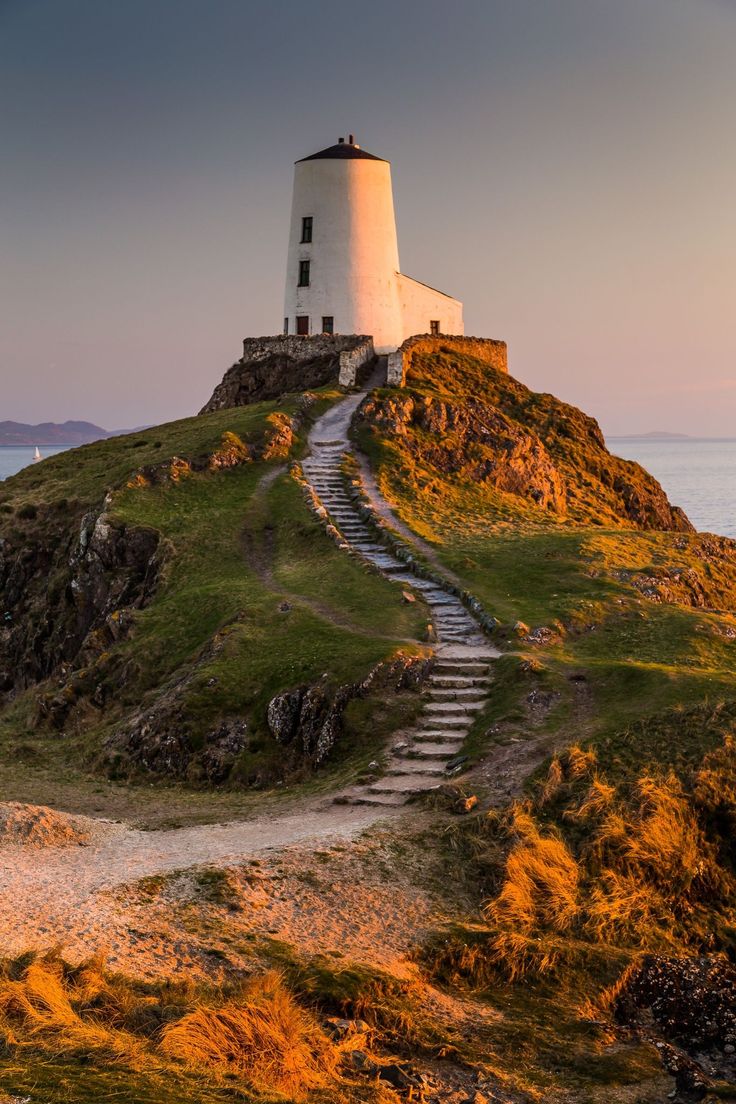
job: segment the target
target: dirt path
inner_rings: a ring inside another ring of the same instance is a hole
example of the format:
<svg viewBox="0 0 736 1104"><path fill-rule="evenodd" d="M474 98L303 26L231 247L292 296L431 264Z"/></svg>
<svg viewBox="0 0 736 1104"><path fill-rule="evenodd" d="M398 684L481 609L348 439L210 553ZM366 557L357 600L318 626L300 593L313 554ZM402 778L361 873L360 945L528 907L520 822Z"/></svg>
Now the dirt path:
<svg viewBox="0 0 736 1104"><path fill-rule="evenodd" d="M62 943L74 953L87 954L109 946L118 924L112 891L141 879L205 865L235 865L257 856L271 855L295 845L327 846L350 841L387 814L377 809L326 806L322 802L295 814L278 817L259 817L246 821L163 831L144 832L119 824L82 818L73 818L92 836L89 846L39 848L13 844L0 847L0 922L4 953L13 954L32 947L42 947Z"/></svg>

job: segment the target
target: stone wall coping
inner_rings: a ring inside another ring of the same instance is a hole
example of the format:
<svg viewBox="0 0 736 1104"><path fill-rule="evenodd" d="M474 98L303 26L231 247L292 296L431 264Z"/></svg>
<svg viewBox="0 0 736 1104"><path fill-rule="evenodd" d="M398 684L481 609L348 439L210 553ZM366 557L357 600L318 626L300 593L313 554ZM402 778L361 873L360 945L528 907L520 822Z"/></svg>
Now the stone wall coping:
<svg viewBox="0 0 736 1104"><path fill-rule="evenodd" d="M412 354L417 351L426 350L438 351L444 347L480 354L482 359L487 359L490 365L500 371L508 371L506 342L497 339L447 334L416 334L407 338L397 350L388 356L387 385L400 387L404 385L407 369L411 362Z"/></svg>

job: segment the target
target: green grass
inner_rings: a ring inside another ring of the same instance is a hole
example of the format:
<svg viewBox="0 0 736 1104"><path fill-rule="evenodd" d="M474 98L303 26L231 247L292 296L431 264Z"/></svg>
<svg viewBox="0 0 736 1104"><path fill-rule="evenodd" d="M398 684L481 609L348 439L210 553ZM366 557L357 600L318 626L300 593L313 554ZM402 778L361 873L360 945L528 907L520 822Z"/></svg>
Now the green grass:
<svg viewBox="0 0 736 1104"><path fill-rule="evenodd" d="M404 523L430 543L438 559L503 623L498 642L542 663L544 677L531 678L517 665L498 666L498 678L487 707L477 719L464 749L476 758L493 744L492 728L501 721L502 739L550 736L550 740L593 740L610 759L647 762L647 746L631 747L628 726L664 711L736 697L735 659L736 553L723 542L695 534L634 529L630 518L612 516L614 476L624 475L644 494L655 494L649 477L638 468L624 469L589 437L585 417L548 396L536 396L512 380L445 356L415 366L407 395L417 402L444 402L473 421L478 403L538 438L567 482L568 514L539 509L528 499L495 488L492 479L471 478L455 456L457 430L431 432L412 423L404 433L388 432L382 422L382 401L391 403L391 392L380 392L376 415L358 427L357 438L372 462L376 478ZM546 719L530 725L529 692L545 688L560 696ZM553 633L549 641L528 644L516 622ZM441 450L453 461L445 471L436 466ZM469 464L480 446L465 442ZM658 588L660 602L644 595ZM584 684L569 681L583 675Z"/></svg>
<svg viewBox="0 0 736 1104"><path fill-rule="evenodd" d="M174 695L179 729L195 753L220 721L235 717L247 724L248 744L231 775L238 784L275 780L283 769L283 754L270 735L266 722L266 704L279 692L320 682L327 688L362 681L374 666L399 652L417 653L426 632L426 609L403 602L401 589L337 548L309 509L301 489L288 472L278 473L278 461L256 461L213 472L204 470L152 485L132 485L132 467L178 455L185 458L206 457L229 431L256 447L264 438L274 409L288 413L296 409L296 396L280 404L264 403L185 420L130 438L115 439L63 454L10 481L5 496L11 504L32 499L39 505L37 518L27 522L31 532L62 535L69 520L42 505L75 487L87 506L102 497L105 487L118 487L108 510L116 523L158 531L166 551L164 568L152 603L135 613L132 634L93 659L87 681L108 690L109 704L103 712L90 708L84 692L66 722L62 743L36 727L34 690L12 703L0 721L0 743L16 768L32 780L27 793L38 793L33 781L56 764L94 763L104 742L134 709L155 703L163 688ZM354 713L348 732L359 763L366 759L362 745L384 740L393 717L390 709ZM337 756L344 771L352 767L348 747ZM117 775L129 770L124 757L114 765ZM314 407L317 413L335 396L327 394ZM299 456L304 440L298 437L291 455ZM16 778L15 795L24 792Z"/></svg>

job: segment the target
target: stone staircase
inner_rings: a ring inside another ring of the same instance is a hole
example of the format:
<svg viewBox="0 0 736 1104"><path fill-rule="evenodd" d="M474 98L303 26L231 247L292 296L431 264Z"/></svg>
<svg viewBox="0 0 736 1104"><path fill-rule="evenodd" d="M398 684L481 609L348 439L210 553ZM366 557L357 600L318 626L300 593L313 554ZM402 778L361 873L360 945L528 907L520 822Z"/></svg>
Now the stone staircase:
<svg viewBox="0 0 736 1104"><path fill-rule="evenodd" d="M473 616L455 595L434 581L417 578L393 553L378 541L371 525L362 518L349 495L341 469L344 454L352 449L348 437L350 420L365 394L350 395L316 422L310 435L310 454L302 463L303 472L314 493L343 539L347 551L353 551L391 578L421 594L429 606L437 636L435 659L429 678L424 707L414 729L395 733L385 766L385 774L373 783L353 786L335 798L343 803L400 806L413 796L436 788L453 775L453 768L460 765L459 753L477 712L483 708L491 678L491 663L500 653L490 643Z"/></svg>

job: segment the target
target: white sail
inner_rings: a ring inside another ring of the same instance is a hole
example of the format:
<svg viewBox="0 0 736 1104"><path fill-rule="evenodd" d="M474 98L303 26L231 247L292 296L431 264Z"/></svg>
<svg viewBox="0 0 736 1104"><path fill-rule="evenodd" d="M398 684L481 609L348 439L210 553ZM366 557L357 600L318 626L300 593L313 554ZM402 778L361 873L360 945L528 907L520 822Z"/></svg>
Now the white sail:
<svg viewBox="0 0 736 1104"><path fill-rule="evenodd" d="M39 449L36 445L34 455L33 462L37 462L42 460L43 458Z"/></svg>

